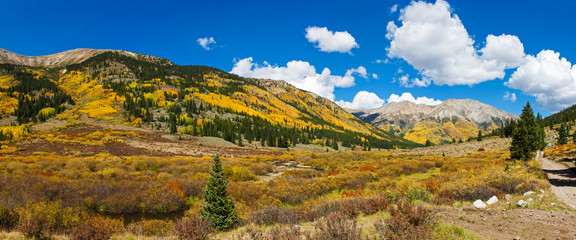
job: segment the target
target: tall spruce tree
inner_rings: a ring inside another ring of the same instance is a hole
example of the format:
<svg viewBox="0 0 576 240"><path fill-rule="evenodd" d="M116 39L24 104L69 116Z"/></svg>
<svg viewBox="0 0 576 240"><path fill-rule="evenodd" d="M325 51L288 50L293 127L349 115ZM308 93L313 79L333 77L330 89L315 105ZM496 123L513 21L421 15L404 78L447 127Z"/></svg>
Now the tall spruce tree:
<svg viewBox="0 0 576 240"><path fill-rule="evenodd" d="M564 145L568 143L568 132L564 123L562 123L560 127L559 132L558 145Z"/></svg>
<svg viewBox="0 0 576 240"><path fill-rule="evenodd" d="M544 142L543 144L544 139L542 134L542 130L535 117L532 109L529 102L524 107L521 115L516 127L514 129L512 135L512 144L510 148L511 156L512 159L527 160L531 159L534 153L538 150L543 149Z"/></svg>
<svg viewBox="0 0 576 240"><path fill-rule="evenodd" d="M478 133L477 140L478 141L483 141L483 137L481 129Z"/></svg>
<svg viewBox="0 0 576 240"><path fill-rule="evenodd" d="M203 196L205 203L200 212L201 218L204 220L210 220L212 223L215 230L222 231L229 230L237 225L238 221L233 200L227 195L227 183L223 168L218 155L215 155L211 171Z"/></svg>

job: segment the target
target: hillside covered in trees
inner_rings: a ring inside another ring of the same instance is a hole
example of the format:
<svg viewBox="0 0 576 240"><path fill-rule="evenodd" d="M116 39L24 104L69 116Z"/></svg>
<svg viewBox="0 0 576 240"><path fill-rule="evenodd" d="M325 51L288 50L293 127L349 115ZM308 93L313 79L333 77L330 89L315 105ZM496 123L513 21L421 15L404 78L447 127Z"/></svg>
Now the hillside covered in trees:
<svg viewBox="0 0 576 240"><path fill-rule="evenodd" d="M40 122L56 116L61 119L77 120L84 116L117 124L124 124L167 132L173 134L218 137L240 146L258 140L262 146L287 148L299 144L315 144L336 149L340 146L364 149L379 148L414 147L419 145L372 126L360 120L330 101L309 92L298 89L282 81L243 78L214 68L202 66L179 66L165 59L121 51L92 51L93 55L74 62L65 62L68 65L28 66L5 63L0 65L0 99L1 104L0 114L3 119L3 131L15 135L24 135L23 128L14 128Z"/></svg>

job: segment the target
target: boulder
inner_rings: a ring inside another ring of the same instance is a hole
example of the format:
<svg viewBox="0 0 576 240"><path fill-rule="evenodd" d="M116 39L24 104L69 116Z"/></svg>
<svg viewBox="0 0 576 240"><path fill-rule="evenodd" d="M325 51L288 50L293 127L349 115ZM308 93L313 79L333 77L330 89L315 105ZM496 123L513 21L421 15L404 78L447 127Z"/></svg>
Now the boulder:
<svg viewBox="0 0 576 240"><path fill-rule="evenodd" d="M517 204L519 207L526 207L528 204L528 202L523 200L519 200Z"/></svg>
<svg viewBox="0 0 576 240"><path fill-rule="evenodd" d="M486 203L486 204L491 205L499 201L497 197L496 196L492 196Z"/></svg>
<svg viewBox="0 0 576 240"><path fill-rule="evenodd" d="M473 203L473 205L474 207L479 208L486 208L487 205L481 200L479 199L477 200Z"/></svg>
<svg viewBox="0 0 576 240"><path fill-rule="evenodd" d="M535 193L534 191L529 191L527 192L526 192L522 195L525 196L529 196Z"/></svg>

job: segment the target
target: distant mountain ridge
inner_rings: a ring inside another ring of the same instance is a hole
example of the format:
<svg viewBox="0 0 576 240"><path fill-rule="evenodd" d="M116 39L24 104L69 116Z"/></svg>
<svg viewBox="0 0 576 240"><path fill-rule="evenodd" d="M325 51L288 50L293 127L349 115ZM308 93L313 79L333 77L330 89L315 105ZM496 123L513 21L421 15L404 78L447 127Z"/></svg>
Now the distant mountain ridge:
<svg viewBox="0 0 576 240"><path fill-rule="evenodd" d="M92 57L105 52L114 52L123 54L130 57L144 59L142 60L157 61L163 58L161 58L120 50L89 49L85 48L74 49L54 54L41 56L28 56L22 55L0 48L0 63L4 63L37 67L62 67L68 65L80 63L87 60Z"/></svg>
<svg viewBox="0 0 576 240"><path fill-rule="evenodd" d="M0 55L0 118L13 118L12 123L26 124L40 122L57 115L61 118L78 119L82 116L109 121L114 124L129 124L168 132L198 136L219 137L241 146L255 140L272 147L290 147L300 143L321 145L337 149L338 145L346 147L380 148L415 147L420 145L384 131L361 120L329 100L307 91L301 90L283 81L245 78L215 68L204 66L181 66L162 58L119 50L76 49L45 56L25 56L1 49Z"/></svg>
<svg viewBox="0 0 576 240"><path fill-rule="evenodd" d="M506 121L512 119L518 119L518 116L495 108L493 106L471 99L448 99L442 103L434 106L422 104L417 104L406 101L394 103L390 103L378 108L364 111L352 111L353 115L373 125L389 131L395 131L396 133L403 134L406 139L422 143L429 139L435 143L440 143L443 141L451 141L453 138L465 140L471 137L475 137L480 130L487 132L498 128Z"/></svg>

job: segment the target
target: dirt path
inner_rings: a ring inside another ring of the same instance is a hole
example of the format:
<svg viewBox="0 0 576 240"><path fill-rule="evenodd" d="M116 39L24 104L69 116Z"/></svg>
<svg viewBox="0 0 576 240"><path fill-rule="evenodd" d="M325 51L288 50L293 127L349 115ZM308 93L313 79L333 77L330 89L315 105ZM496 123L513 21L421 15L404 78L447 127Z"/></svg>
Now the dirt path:
<svg viewBox="0 0 576 240"><path fill-rule="evenodd" d="M551 191L563 201L571 207L576 209L576 174L568 167L566 165L543 158L542 163L542 168L547 174L549 181L552 185Z"/></svg>
<svg viewBox="0 0 576 240"><path fill-rule="evenodd" d="M481 210L470 208L466 208L461 210L453 209L440 210L436 215L443 223L456 225L481 236L481 239L494 240L508 239L535 240L540 240L544 239L551 240L557 239L564 240L576 239L576 212L566 210L560 211L546 211L534 209L492 210L494 209Z"/></svg>

